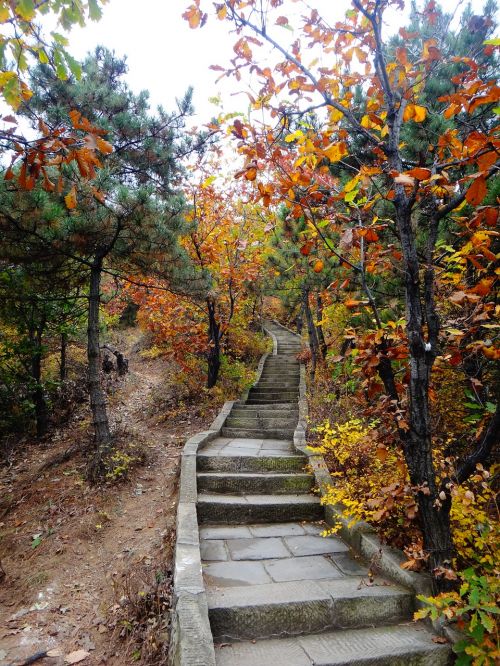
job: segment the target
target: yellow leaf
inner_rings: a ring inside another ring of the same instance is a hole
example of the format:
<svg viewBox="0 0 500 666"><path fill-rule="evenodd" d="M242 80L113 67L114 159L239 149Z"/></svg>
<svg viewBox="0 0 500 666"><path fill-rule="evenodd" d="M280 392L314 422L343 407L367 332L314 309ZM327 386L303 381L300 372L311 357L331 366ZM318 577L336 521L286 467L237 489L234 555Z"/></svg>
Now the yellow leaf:
<svg viewBox="0 0 500 666"><path fill-rule="evenodd" d="M202 189L204 189L208 187L216 180L216 176L214 175L207 177L201 185Z"/></svg>
<svg viewBox="0 0 500 666"><path fill-rule="evenodd" d="M227 9L226 5L221 5L217 11L217 15L220 20L224 20L226 18L227 14Z"/></svg>
<svg viewBox="0 0 500 666"><path fill-rule="evenodd" d="M67 208L71 210L75 208L76 208L77 202L76 190L75 186L73 186L68 194L64 197Z"/></svg>
<svg viewBox="0 0 500 666"><path fill-rule="evenodd" d="M344 187L344 192L349 192L354 189L359 181L361 175L357 175L349 181L348 181Z"/></svg>
<svg viewBox="0 0 500 666"><path fill-rule="evenodd" d="M303 138L303 132L300 130L298 130L285 137L285 142L290 143L296 140L296 139Z"/></svg>
<svg viewBox="0 0 500 666"><path fill-rule="evenodd" d="M409 104L405 107L403 115L403 120L406 122L412 119L414 115L415 111L415 107L413 104Z"/></svg>
<svg viewBox="0 0 500 666"><path fill-rule="evenodd" d="M332 144L326 148L323 152L328 158L331 162L335 162L340 160L348 154L345 143L341 142L336 144Z"/></svg>
<svg viewBox="0 0 500 666"><path fill-rule="evenodd" d="M416 122L422 122L425 120L427 113L426 107L414 105L414 113L413 120Z"/></svg>

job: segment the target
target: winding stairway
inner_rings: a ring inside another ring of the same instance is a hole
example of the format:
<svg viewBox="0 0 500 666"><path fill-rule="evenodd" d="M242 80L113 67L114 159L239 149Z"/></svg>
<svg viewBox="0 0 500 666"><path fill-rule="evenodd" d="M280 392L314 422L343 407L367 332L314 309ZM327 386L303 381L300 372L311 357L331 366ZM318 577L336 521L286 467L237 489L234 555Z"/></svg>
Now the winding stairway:
<svg viewBox="0 0 500 666"><path fill-rule="evenodd" d="M252 389L245 403L235 403L219 438L208 443L197 455L198 511L203 572L208 597L209 615L218 666L314 666L369 665L441 666L448 662L450 646L434 643L426 626L411 621L414 602L413 593L387 580L377 578L374 585L368 585L367 565L356 558L339 537L321 537L323 510L318 498L311 493L314 478L304 469L306 458L293 447L293 432L298 420L299 364L295 358L300 346L299 338L277 324L269 323L268 327L277 339L277 354L267 357L259 383Z"/></svg>

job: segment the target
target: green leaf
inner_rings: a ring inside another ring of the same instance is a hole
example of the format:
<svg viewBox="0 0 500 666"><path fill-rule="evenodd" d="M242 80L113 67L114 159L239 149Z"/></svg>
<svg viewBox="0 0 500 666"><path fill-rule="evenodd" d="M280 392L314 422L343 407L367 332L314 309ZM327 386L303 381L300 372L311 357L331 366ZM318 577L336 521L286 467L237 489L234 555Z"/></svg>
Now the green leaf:
<svg viewBox="0 0 500 666"><path fill-rule="evenodd" d="M35 535L32 540L31 547L33 549L34 549L39 546L42 540L42 536L40 535Z"/></svg>
<svg viewBox="0 0 500 666"><path fill-rule="evenodd" d="M65 50L62 50L63 55L70 70L77 80L80 80L82 75L82 68L79 62Z"/></svg>
<svg viewBox="0 0 500 666"><path fill-rule="evenodd" d="M56 72L57 77L62 80L68 79L68 73L63 57L63 52L59 49L55 49L53 53L54 61Z"/></svg>
<svg viewBox="0 0 500 666"><path fill-rule="evenodd" d="M38 54L39 60L41 64L48 64L49 60L49 59L44 49L42 48L38 50Z"/></svg>
<svg viewBox="0 0 500 666"><path fill-rule="evenodd" d="M27 21L31 21L34 17L36 12L35 13L35 8L33 0L20 0L16 6L16 13L23 19Z"/></svg>
<svg viewBox="0 0 500 666"><path fill-rule="evenodd" d="M486 402L486 410L490 413L492 414L495 413L496 409L496 405L490 402Z"/></svg>
<svg viewBox="0 0 500 666"><path fill-rule="evenodd" d="M487 45L500 46L500 38L493 38L491 39L485 40L483 43L483 45Z"/></svg>
<svg viewBox="0 0 500 666"><path fill-rule="evenodd" d="M102 11L98 4L97 0L89 0L89 16L92 21L98 21L101 19L102 15Z"/></svg>
<svg viewBox="0 0 500 666"><path fill-rule="evenodd" d="M55 43L56 43L61 46L68 46L69 42L67 38L59 33L55 32L51 32L51 35Z"/></svg>

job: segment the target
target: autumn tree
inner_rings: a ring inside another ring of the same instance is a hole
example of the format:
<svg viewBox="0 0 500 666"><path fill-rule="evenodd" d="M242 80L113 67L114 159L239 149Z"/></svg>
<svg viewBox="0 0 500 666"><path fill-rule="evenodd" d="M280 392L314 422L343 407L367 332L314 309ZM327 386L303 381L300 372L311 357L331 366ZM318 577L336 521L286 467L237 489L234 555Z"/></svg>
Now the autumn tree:
<svg viewBox="0 0 500 666"><path fill-rule="evenodd" d="M198 275L204 279L189 287L189 283L182 289L173 285L169 291L137 291L135 297L141 306L140 319L164 343L168 343L171 355L183 366L191 355L202 356L206 359L207 373L206 385L209 389L215 386L219 377L222 352L230 334L236 327L235 322L242 328L248 327L255 316L255 302L258 297L253 287L259 279L264 261L263 244L265 220L254 207L243 202L244 189L228 182L215 183L216 177L201 170L202 177L185 186L185 194L189 207L185 215L189 228L182 242Z"/></svg>
<svg viewBox="0 0 500 666"><path fill-rule="evenodd" d="M311 222L316 229L318 218L343 227L341 244L330 249L344 268L351 267L360 286L356 307L366 308L375 325L364 357L381 378L380 405L394 416L394 427L402 447L419 510L426 552L438 583L443 585L454 553L449 514L454 484L463 482L479 463L486 463L499 435L500 415L498 408L463 458L447 476L438 475L433 456L432 404L430 400L431 374L437 358L444 356L454 335L443 330L439 293L469 314L468 324L459 331L461 338L489 326L496 309L491 293L495 280L493 248L497 211L488 195L492 176L498 173L498 124L495 109L500 94L494 75L496 40L487 40L494 26L491 17L470 17L460 29L478 36L468 54L455 53L457 42L449 36L451 18L444 18L433 0L422 9L426 30L399 30L403 42L388 48L384 34L384 14L388 8L403 9L403 3L380 0L355 0L343 20L329 21L304 4L302 16L284 13L293 5L277 1L266 7L255 1L228 0L217 5L217 17L230 23L238 34L231 67L222 71L239 79L248 68L261 84L258 94L251 97L253 109L265 107L271 122L263 128L247 123L237 128L238 149L245 157L247 169L257 170L258 195L269 204L282 201L284 192L300 193L294 213L298 218L308 206L316 210ZM373 288L372 274L384 278L393 271L402 283L406 328L404 336L390 335L380 315L380 296ZM299 116L311 106L322 115L323 125L294 136L295 152L292 175L282 171L269 182L268 164L276 165L282 158L282 147L276 139L288 126L290 116ZM487 332L469 343L488 360L498 358L499 350ZM198 0L184 14L194 28L208 20ZM318 183L323 173L333 173L339 168L337 185L320 196ZM273 69L258 57L262 45L272 46L278 58ZM288 42L283 29L299 24L301 38ZM432 82L448 78L451 84L436 97ZM445 232L454 226L453 244L444 250ZM394 372L404 356L407 372L402 376ZM304 163L315 172L301 184ZM376 384L374 372L367 374L369 382ZM410 138L418 134L420 150ZM308 45L308 58L304 58L303 45Z"/></svg>

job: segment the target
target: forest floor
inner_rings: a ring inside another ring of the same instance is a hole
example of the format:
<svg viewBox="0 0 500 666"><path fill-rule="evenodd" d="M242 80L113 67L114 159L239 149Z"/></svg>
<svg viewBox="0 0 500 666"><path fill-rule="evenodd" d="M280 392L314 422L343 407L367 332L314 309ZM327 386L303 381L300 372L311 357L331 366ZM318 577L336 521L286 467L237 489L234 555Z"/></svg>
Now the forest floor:
<svg viewBox="0 0 500 666"><path fill-rule="evenodd" d="M144 463L131 470L126 481L91 488L84 479L85 461L81 452L36 474L43 465L76 444L87 441L90 428L88 406L84 403L75 411L68 423L52 432L43 443L24 441L21 453L12 456L9 466L0 469L0 557L6 576L0 583L0 665L18 665L37 653L49 651L56 656L36 659L41 666L68 663L125 665L159 653L158 642L168 640L168 626L164 626L168 608L180 453L187 437L207 428L217 410L217 405L201 408L181 406L169 411L162 408L172 369L162 358L148 359L141 353L144 343L139 331L130 328L120 340L129 358L129 373L125 378L111 380L109 394L110 412L116 427L146 452Z"/></svg>

